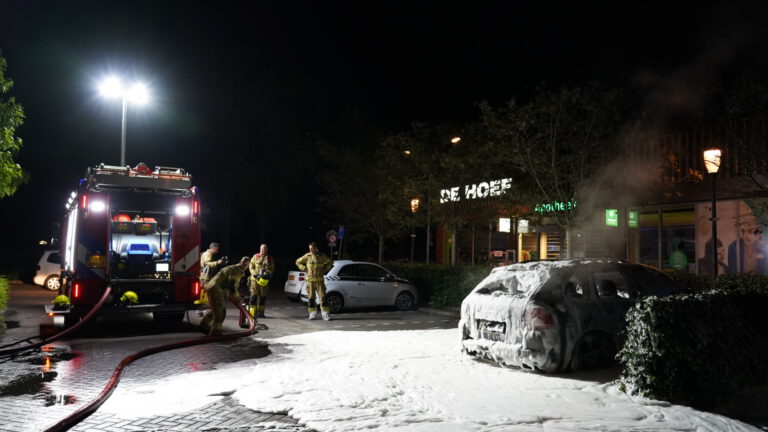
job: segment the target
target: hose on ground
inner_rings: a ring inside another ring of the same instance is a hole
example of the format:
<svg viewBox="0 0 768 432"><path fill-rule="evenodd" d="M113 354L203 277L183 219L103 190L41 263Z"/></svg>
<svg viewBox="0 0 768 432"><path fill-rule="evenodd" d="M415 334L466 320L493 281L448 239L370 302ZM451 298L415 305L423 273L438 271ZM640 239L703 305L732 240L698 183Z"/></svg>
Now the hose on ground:
<svg viewBox="0 0 768 432"><path fill-rule="evenodd" d="M123 359L114 370L110 379L98 396L76 411L52 426L45 430L45 432L56 432L68 430L97 410L107 399L111 395L118 383L124 369L132 362L138 359L157 353L185 347L215 342L228 341L251 335L255 328L255 321L248 311L241 305L240 301L230 296L229 300L237 306L241 313L245 314L249 322L249 328L245 331L219 336L213 336L187 340L168 344L146 349L135 353L128 356Z"/></svg>
<svg viewBox="0 0 768 432"><path fill-rule="evenodd" d="M108 285L98 303L78 322L74 325L66 329L47 338L36 336L42 339L42 340L33 344L10 348L0 350L0 356L11 355L21 352L37 348L51 343L75 331L89 321L101 309L112 290L111 285ZM33 339L36 337L24 339L27 340Z"/></svg>

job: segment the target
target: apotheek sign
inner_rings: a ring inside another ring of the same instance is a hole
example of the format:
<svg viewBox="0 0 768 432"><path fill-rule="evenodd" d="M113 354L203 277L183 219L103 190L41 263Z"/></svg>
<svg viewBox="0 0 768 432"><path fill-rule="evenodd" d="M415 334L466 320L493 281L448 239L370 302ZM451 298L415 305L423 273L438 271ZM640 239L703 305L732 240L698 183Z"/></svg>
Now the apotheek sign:
<svg viewBox="0 0 768 432"><path fill-rule="evenodd" d="M466 200L499 196L503 194L506 190L511 188L512 178L506 178L475 184L465 185L462 190L459 186L447 189L440 190L440 203L452 202L456 202L466 198Z"/></svg>

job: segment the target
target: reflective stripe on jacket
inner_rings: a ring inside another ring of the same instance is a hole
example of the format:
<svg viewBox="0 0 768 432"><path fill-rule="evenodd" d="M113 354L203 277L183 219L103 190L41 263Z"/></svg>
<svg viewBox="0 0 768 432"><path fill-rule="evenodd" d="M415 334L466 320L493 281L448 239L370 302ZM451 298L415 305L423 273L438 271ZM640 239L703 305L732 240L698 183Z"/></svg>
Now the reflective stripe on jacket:
<svg viewBox="0 0 768 432"><path fill-rule="evenodd" d="M299 269L307 273L306 280L310 282L324 281L324 274L332 268L333 262L330 258L320 253L314 255L310 252L296 260L296 264Z"/></svg>

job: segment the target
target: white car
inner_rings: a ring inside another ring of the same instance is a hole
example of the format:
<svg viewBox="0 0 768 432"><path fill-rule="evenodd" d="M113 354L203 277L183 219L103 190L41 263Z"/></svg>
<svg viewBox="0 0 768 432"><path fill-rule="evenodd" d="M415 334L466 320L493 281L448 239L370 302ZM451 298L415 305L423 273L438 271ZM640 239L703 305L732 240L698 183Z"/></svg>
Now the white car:
<svg viewBox="0 0 768 432"><path fill-rule="evenodd" d="M58 291L60 284L59 277L60 279L61 265L60 254L58 250L49 250L44 252L39 260L36 273L33 280L36 285L42 286L47 289L53 291Z"/></svg>
<svg viewBox="0 0 768 432"><path fill-rule="evenodd" d="M331 312L336 313L346 307L394 306L398 310L410 310L416 305L418 298L415 286L410 282L395 275L380 265L367 262L358 262L347 260L334 261L333 267L325 274L326 294L326 302ZM289 299L307 302L306 279L306 273L299 271L290 271L284 289L286 295Z"/></svg>
<svg viewBox="0 0 768 432"><path fill-rule="evenodd" d="M659 271L647 266L609 259L580 259L580 260L546 261L516 264L496 268L462 301L460 326L461 350L471 356L483 357L503 365L537 370L549 373L568 369L575 370L596 369L613 363L617 351L624 343L625 314L637 299L649 296L661 297L681 292L681 286Z"/></svg>

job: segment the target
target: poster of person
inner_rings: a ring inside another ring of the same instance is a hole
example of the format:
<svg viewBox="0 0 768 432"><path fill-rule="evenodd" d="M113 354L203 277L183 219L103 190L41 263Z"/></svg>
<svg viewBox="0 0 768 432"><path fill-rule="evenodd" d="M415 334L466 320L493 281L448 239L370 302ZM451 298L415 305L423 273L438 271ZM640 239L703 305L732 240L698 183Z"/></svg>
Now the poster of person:
<svg viewBox="0 0 768 432"><path fill-rule="evenodd" d="M721 201L717 202L717 258L718 274L732 274L741 273L768 274L766 270L766 244L763 233L768 225L768 200L763 199ZM699 275L709 276L713 274L712 254L711 209L711 203L701 203L696 205L696 232L697 240L696 245L697 267Z"/></svg>

